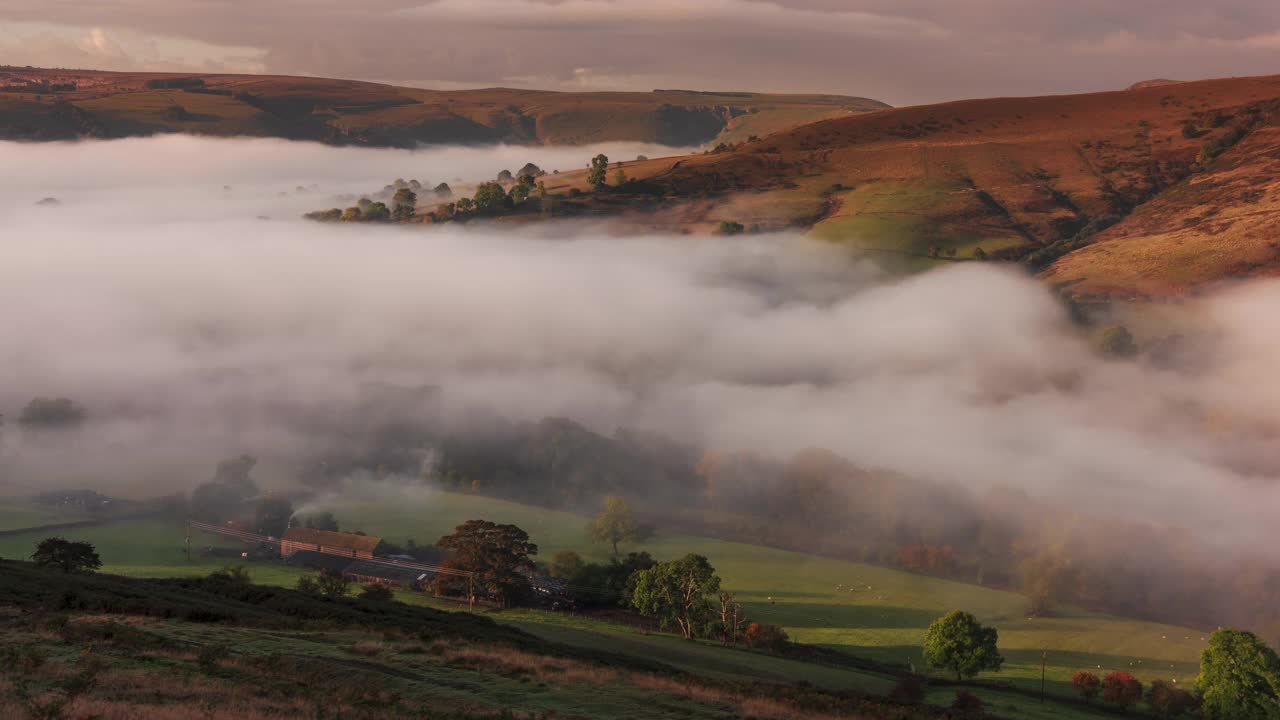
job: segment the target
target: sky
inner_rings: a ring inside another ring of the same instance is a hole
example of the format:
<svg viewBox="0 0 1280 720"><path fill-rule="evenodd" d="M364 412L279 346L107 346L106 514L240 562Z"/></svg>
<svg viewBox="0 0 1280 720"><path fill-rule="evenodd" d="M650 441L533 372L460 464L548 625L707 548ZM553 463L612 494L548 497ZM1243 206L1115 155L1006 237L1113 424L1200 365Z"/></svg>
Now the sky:
<svg viewBox="0 0 1280 720"><path fill-rule="evenodd" d="M999 0L365 0L0 0L0 63L119 70L168 70L292 74L361 79L443 89L497 86L566 90L647 90L665 88L835 93L871 97L899 106L975 97L1050 94L1110 90L1152 78L1192 79L1280 73L1280 4L1272 0Z"/></svg>

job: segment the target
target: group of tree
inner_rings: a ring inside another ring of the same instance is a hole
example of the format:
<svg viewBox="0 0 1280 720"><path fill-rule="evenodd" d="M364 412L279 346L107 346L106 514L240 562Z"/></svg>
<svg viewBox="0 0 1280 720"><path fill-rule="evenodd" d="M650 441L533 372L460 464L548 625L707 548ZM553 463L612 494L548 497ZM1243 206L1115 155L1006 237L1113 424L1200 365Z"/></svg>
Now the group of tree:
<svg viewBox="0 0 1280 720"><path fill-rule="evenodd" d="M1213 633L1201 654L1200 669L1193 692L1180 687L1173 681L1155 680L1146 688L1145 699L1154 716L1162 718L1176 718L1196 712L1205 720L1274 720L1280 717L1280 660L1275 652L1252 633L1235 629L1222 629ZM1133 707L1144 699L1144 685L1130 673L1122 671L1111 672L1100 678L1094 673L1081 670L1071 677L1071 687L1088 703L1101 697L1102 701L1123 710Z"/></svg>
<svg viewBox="0 0 1280 720"><path fill-rule="evenodd" d="M83 423L87 418L87 412L84 407L70 399L63 397L50 398L46 397L36 397L27 403L19 413L18 422L21 427L32 429L58 429L74 427Z"/></svg>

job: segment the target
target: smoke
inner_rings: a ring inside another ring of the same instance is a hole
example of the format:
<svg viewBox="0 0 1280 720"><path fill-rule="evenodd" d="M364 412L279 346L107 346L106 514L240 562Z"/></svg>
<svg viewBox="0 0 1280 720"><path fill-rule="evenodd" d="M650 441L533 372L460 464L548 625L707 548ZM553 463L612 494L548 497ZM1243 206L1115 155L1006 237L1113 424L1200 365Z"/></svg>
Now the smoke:
<svg viewBox="0 0 1280 720"><path fill-rule="evenodd" d="M1267 320L1280 310L1280 285L1263 281L1139 320L1143 341L1181 333L1158 357L1116 362L1101 358L1045 287L1018 272L975 263L904 279L887 278L839 248L788 235L727 238L613 237L602 225L559 225L523 231L493 225L409 227L308 223L298 216L402 177L432 182L479 181L532 160L546 169L581 165L602 148L443 149L417 152L345 149L271 141L163 138L82 144L0 146L0 297L8 321L0 326L0 408L10 420L34 396L68 396L88 408L91 420L77 431L37 433L6 423L0 491L80 482L147 492L186 491L222 457L247 451L262 459L258 473L269 482L290 482L306 459L342 446L353 428L380 412L462 417L481 410L512 418L571 417L604 434L626 426L716 448L748 448L781 456L811 447L828 447L858 464L977 489L1006 486L1087 512L1195 528L1217 543L1257 543L1280 504L1276 489L1280 343ZM613 158L657 150L603 148Z"/></svg>

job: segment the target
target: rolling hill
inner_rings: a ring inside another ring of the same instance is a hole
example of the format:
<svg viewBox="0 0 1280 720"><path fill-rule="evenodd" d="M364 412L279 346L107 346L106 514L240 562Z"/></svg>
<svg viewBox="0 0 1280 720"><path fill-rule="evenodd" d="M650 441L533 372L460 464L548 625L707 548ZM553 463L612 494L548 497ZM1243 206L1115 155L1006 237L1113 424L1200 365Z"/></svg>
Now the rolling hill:
<svg viewBox="0 0 1280 720"><path fill-rule="evenodd" d="M1278 255L1265 228L1275 222L1280 200L1276 158L1280 158L1280 75L1145 86L1123 91L1077 95L973 100L894 109L816 122L735 146L726 151L622 165L629 178L666 193L669 211L639 221L704 232L727 220L762 229L806 228L815 236L881 254L909 269L978 258L1024 261L1071 294L1094 297L1178 295L1232 276L1271 273ZM548 190L586 189L582 172L557 177Z"/></svg>
<svg viewBox="0 0 1280 720"><path fill-rule="evenodd" d="M0 67L0 139L52 140L91 137L107 138L177 132L224 136L262 136L345 144L400 147L426 143L486 143L581 144L610 141L641 141L683 146L769 133L813 121L885 108L886 104L863 98L828 95L772 95L752 93L657 90L650 92L552 92L498 88L454 91L438 91L355 81L305 77L102 72Z"/></svg>

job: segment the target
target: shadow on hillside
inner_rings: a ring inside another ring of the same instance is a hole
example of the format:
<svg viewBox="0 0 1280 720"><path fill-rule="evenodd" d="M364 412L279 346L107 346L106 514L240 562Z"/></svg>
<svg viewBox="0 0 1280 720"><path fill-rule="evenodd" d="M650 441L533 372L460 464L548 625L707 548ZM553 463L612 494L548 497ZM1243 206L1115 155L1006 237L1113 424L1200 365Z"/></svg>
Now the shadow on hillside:
<svg viewBox="0 0 1280 720"><path fill-rule="evenodd" d="M914 608L872 605L805 603L788 602L784 599L773 603L757 601L745 603L748 613L755 612L767 615L767 621L795 628L861 628L884 629L924 629L939 616L936 612Z"/></svg>

